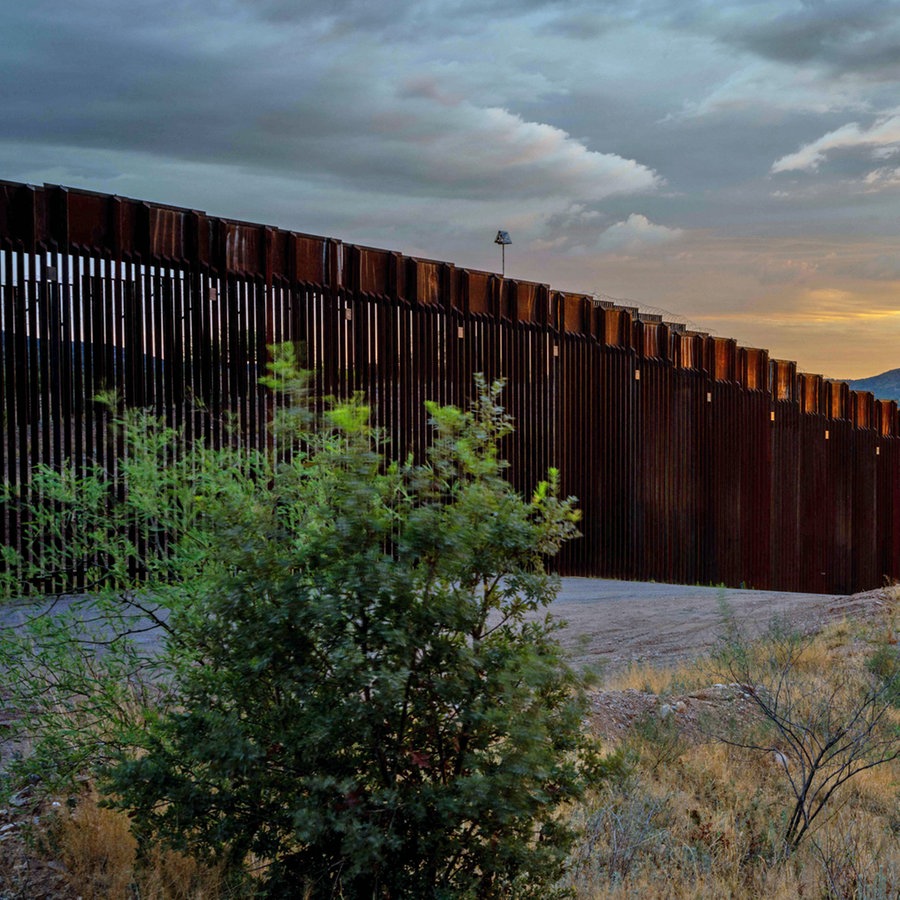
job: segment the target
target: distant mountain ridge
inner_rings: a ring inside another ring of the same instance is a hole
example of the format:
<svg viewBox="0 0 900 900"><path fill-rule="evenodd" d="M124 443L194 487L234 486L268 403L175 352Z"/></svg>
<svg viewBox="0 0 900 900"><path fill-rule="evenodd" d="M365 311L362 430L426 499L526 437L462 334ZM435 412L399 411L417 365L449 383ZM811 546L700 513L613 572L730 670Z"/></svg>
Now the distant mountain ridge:
<svg viewBox="0 0 900 900"><path fill-rule="evenodd" d="M859 379L846 379L846 383L854 390L871 392L875 395L876 399L900 401L900 368L896 368L875 376Z"/></svg>

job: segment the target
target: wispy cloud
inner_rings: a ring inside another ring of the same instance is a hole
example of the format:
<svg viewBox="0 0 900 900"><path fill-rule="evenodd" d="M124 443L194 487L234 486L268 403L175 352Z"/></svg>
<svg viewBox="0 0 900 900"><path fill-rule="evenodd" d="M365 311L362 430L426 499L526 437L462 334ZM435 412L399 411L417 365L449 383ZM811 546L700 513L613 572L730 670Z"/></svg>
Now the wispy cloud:
<svg viewBox="0 0 900 900"><path fill-rule="evenodd" d="M771 173L777 173L791 171L816 171L831 151L858 148L865 148L883 158L886 153L900 152L900 115L895 110L880 118L866 129L855 122L845 125L826 134L795 152L782 157L772 164Z"/></svg>

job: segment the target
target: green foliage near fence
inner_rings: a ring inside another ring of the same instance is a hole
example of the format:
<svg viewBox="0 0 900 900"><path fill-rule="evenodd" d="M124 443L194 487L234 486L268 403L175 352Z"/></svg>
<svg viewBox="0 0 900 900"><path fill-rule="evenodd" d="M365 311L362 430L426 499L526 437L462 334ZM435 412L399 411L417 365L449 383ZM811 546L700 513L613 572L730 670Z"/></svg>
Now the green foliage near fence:
<svg viewBox="0 0 900 900"><path fill-rule="evenodd" d="M503 477L502 442L513 426L500 405L500 386L479 382L479 398L470 411L428 404L434 439L424 464L391 461L360 397L333 404L317 416L303 400L304 380L283 351L267 385L292 395L269 451L236 454L181 442L178 433L131 413L124 424L125 458L116 490L101 471L89 472L58 504L58 513L91 522L90 539L61 551L56 564L89 566L116 646L136 647L135 620L119 619L124 608L151 616L166 635L164 653L141 683L159 685L156 704L115 696L110 703L126 713L98 756L110 802L129 810L139 835L229 863L237 875L255 870L252 885L266 896L544 896L559 879L572 833L559 808L579 795L596 770L596 752L583 730L583 679L567 666L545 609L558 589L544 562L577 533L574 500L559 498L555 471L524 500ZM44 735L59 734L72 724L56 701L43 718ZM102 499L111 509L105 522L89 513ZM92 652L69 634L73 658ZM78 690L68 698L67 716L79 708ZM41 651L32 638L19 654ZM108 676L122 684L120 668Z"/></svg>

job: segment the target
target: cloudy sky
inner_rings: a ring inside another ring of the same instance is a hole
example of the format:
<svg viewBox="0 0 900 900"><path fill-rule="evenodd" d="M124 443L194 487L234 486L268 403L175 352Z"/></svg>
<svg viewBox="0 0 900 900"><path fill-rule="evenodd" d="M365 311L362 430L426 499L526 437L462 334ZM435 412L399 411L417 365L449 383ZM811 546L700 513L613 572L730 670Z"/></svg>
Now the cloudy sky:
<svg viewBox="0 0 900 900"><path fill-rule="evenodd" d="M4 3L0 12L0 179L65 184L185 206L489 270L499 269L496 229L511 231L506 273L573 291L595 292L663 309L680 319L800 363L802 370L840 377L862 377L900 366L900 0L424 0L30 0Z"/></svg>

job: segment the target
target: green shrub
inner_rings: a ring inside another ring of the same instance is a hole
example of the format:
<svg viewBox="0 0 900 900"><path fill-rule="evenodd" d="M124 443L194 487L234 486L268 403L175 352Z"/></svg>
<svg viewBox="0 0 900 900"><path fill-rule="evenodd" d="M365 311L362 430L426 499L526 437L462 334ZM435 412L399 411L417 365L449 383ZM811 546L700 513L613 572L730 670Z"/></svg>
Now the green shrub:
<svg viewBox="0 0 900 900"><path fill-rule="evenodd" d="M124 753L105 781L113 803L129 810L139 835L257 872L253 883L265 896L376 897L544 896L559 878L572 835L558 808L581 792L595 759L582 725L584 710L580 677L566 665L555 637L557 625L542 612L558 590L543 561L577 533L573 500L559 500L556 472L525 501L504 480L499 444L512 427L498 402L499 385L479 384L480 397L470 412L428 404L435 437L424 465L386 461L361 399L336 404L317 421L295 404L276 440L279 453L258 458L248 476L229 459L181 466L184 484L169 493L186 524L166 551L170 560L192 560L194 578L181 583L190 602L169 594L168 664L174 685L173 705L149 725L138 752ZM272 377L296 384L288 360Z"/></svg>

